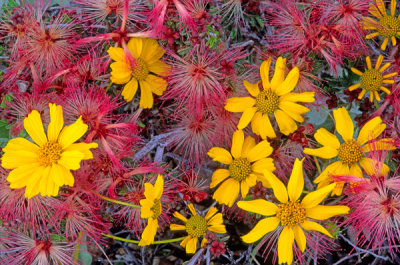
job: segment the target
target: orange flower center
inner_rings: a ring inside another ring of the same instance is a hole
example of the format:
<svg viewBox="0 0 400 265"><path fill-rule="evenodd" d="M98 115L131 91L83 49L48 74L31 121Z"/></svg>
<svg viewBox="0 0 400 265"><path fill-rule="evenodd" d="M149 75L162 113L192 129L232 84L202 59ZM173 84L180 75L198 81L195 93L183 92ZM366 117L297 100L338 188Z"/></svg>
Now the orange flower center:
<svg viewBox="0 0 400 265"><path fill-rule="evenodd" d="M48 142L42 146L39 151L39 158L38 158L40 166L48 167L60 160L62 152L62 149L60 145L56 142Z"/></svg>
<svg viewBox="0 0 400 265"><path fill-rule="evenodd" d="M285 226L293 226L298 224L302 224L306 219L306 210L300 203L296 201L297 202L289 202L281 204L278 205L278 210L276 216L276 217L280 219L282 225Z"/></svg>
<svg viewBox="0 0 400 265"><path fill-rule="evenodd" d="M378 91L379 89L383 84L383 77L381 73L378 70L374 69L369 69L362 74L361 79L361 84L363 88L369 91Z"/></svg>
<svg viewBox="0 0 400 265"><path fill-rule="evenodd" d="M234 179L240 182L244 180L249 176L252 171L251 163L245 158L237 158L239 159L235 159L229 166L229 168L230 176Z"/></svg>
<svg viewBox="0 0 400 265"><path fill-rule="evenodd" d="M188 220L186 223L186 231L191 237L196 238L200 237L205 235L207 231L207 222L205 218L197 215L195 215L188 219Z"/></svg>
<svg viewBox="0 0 400 265"><path fill-rule="evenodd" d="M379 26L377 27L378 29L379 35L380 35L386 38L389 38L397 36L397 32L400 32L400 22L397 18L392 16L386 15L379 19Z"/></svg>
<svg viewBox="0 0 400 265"><path fill-rule="evenodd" d="M273 91L269 90L263 90L256 98L256 107L258 111L263 113L264 114L272 114L278 107L279 102L279 98Z"/></svg>
<svg viewBox="0 0 400 265"><path fill-rule="evenodd" d="M147 64L143 59L139 58L132 63L132 65L133 71L132 76L136 79L140 81L145 80L147 77L149 73L149 70Z"/></svg>
<svg viewBox="0 0 400 265"><path fill-rule="evenodd" d="M162 206L160 200L158 199L154 199L154 203L150 210L151 210L153 214L152 217L153 219L157 219L161 214L162 210Z"/></svg>
<svg viewBox="0 0 400 265"><path fill-rule="evenodd" d="M346 164L351 165L358 162L359 161L363 158L363 153L361 148L357 142L353 139L352 139L340 145L338 152L338 156L341 161L342 162Z"/></svg>

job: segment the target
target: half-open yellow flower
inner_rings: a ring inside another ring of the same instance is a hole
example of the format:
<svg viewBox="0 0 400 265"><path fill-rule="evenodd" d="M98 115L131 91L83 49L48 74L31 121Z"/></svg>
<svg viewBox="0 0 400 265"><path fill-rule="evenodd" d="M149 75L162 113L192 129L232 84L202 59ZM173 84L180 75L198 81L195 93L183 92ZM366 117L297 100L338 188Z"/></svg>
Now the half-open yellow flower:
<svg viewBox="0 0 400 265"><path fill-rule="evenodd" d="M313 137L324 147L315 149L305 148L304 153L325 159L329 159L337 157L339 161L337 161L327 166L323 172L313 182L319 183L318 188L322 187L332 182L330 175L339 175L343 176L350 175L358 177L363 177L363 173L359 165L370 175L374 173L374 168L379 162L370 158L365 157L364 153L370 152L372 150L395 150L394 141L392 138L387 138L376 140L386 128L386 124L382 123L381 117L376 117L368 121L361 129L358 135L357 139L353 138L354 130L354 124L349 114L346 109L343 107L332 111L334 118L337 132L340 134L344 141L342 144L339 139L333 134L323 128L317 130ZM340 181L336 186L331 195L341 195L344 183ZM383 174L385 175L389 169L387 165L382 165Z"/></svg>
<svg viewBox="0 0 400 265"><path fill-rule="evenodd" d="M43 196L57 196L60 187L64 185L70 186L74 186L74 178L70 171L80 169L80 161L93 158L90 148L97 148L97 143L74 143L86 133L88 126L82 122L81 116L75 123L63 128L64 124L63 113L62 107L54 104L49 103L50 115L50 121L46 136L40 115L37 110L33 110L24 120L24 128L32 139L34 143L20 137L10 140L3 150L4 154L2 158L2 166L7 169L13 169L9 174L7 178L11 188L16 189L26 187L25 192L25 197L30 198L40 193Z"/></svg>
<svg viewBox="0 0 400 265"><path fill-rule="evenodd" d="M370 17L364 17L363 20L364 29L369 30L376 31L366 36L366 39L370 39L379 36L381 36L384 40L381 46L381 50L385 50L390 39L394 47L396 44L396 38L398 38L400 33L400 22L399 17L395 17L396 5L396 0L391 0L390 16L389 14L388 16L383 0L376 0L376 5L371 4L370 6L369 13L373 15L377 20Z"/></svg>
<svg viewBox="0 0 400 265"><path fill-rule="evenodd" d="M224 164L229 165L229 169L218 169L213 173L210 188L215 188L219 183L223 182L214 193L213 198L221 204L225 204L231 207L237 198L240 192L244 199L247 195L250 187L252 187L256 185L257 180L262 181L263 185L267 187L270 187L263 174L264 170L274 171L275 167L273 163L273 159L268 157L273 151L273 150L268 141L264 140L257 144L255 142L254 138L248 136L245 138L242 130L238 130L234 132L232 142L231 153L224 148L216 147L211 148L208 155L214 160Z"/></svg>
<svg viewBox="0 0 400 265"><path fill-rule="evenodd" d="M275 72L270 82L269 75L271 62L271 58L261 64L260 69L260 73L262 81L263 91L258 90L260 81L255 84L253 84L245 80L243 82L245 87L252 97L235 97L227 99L225 110L232 112L243 112L238 124L238 129L244 129L251 122L252 131L264 139L277 137L270 120L270 116L274 115L276 121L281 132L286 135L294 132L297 128L296 122L303 122L304 118L301 115L310 111L308 108L296 103L297 102L314 102L314 92L291 93L297 84L299 77L299 69L296 67L292 68L285 79L285 73L286 59L279 57L275 66Z"/></svg>
<svg viewBox="0 0 400 265"><path fill-rule="evenodd" d="M141 218L148 219L148 223L142 233L140 242L139 242L138 246L144 246L152 244L154 242L154 238L157 232L159 226L158 222L158 218L162 212L162 205L160 199L163 193L163 189L164 181L162 176L158 175L157 179L154 186L150 183L144 183L145 188L144 195L145 195L145 199L140 200L141 210Z"/></svg>
<svg viewBox="0 0 400 265"><path fill-rule="evenodd" d="M394 80L387 79L397 75L397 72L390 73L386 75L381 74L391 65L388 62L379 69L381 65L384 57L380 54L376 63L375 68L372 68L371 60L369 56L366 57L367 69L364 73L355 68L351 68L351 71L361 77L361 82L353 85L349 87L349 90L352 91L360 87L364 88L363 89L357 98L360 99L364 96L366 92L370 92L370 101L372 102L374 98L378 101L380 101L379 90L383 90L386 94L390 95L390 90L385 87L384 84L393 84Z"/></svg>
<svg viewBox="0 0 400 265"><path fill-rule="evenodd" d="M242 201L238 202L238 207L244 210L265 216L265 218L259 221L253 229L241 239L247 243L252 243L257 241L280 226L283 227L280 233L278 241L278 264L284 263L292 264L293 258L293 243L295 242L300 250L304 252L306 248L306 235L303 231L316 231L328 236L333 237L322 225L312 220L324 220L340 214L347 214L350 209L346 206L327 206L319 205L322 201L333 189L335 185L334 183L312 192L306 195L300 202L299 200L304 188L303 166L302 165L304 158L300 161L296 159L287 187L272 173L265 171L265 175L272 187L275 196L279 203L278 205L268 201L260 199L249 201Z"/></svg>
<svg viewBox="0 0 400 265"><path fill-rule="evenodd" d="M164 76L168 75L170 67L161 61L160 58L164 55L164 51L160 46L156 40L145 38L131 38L127 45L128 52L121 48L110 47L107 52L115 62L110 65L112 70L111 75L111 82L118 84L126 84L122 92L122 95L127 102L131 102L136 93L139 87L141 92L140 103L140 107L147 108L151 108L153 105L153 97L152 93L161 96L167 87L167 82L159 76Z"/></svg>
<svg viewBox="0 0 400 265"><path fill-rule="evenodd" d="M198 239L202 237L201 247L203 247L207 244L207 240L205 237L207 231L218 233L226 233L226 229L223 223L223 218L221 213L217 213L217 208L213 207L210 208L205 217L197 215L196 211L192 203L187 206L193 215L189 218L184 217L183 215L178 212L174 212L174 217L178 218L185 223L185 225L171 224L170 229L174 231L185 230L189 235L182 241L180 245L186 249L186 253L195 253L197 249Z"/></svg>

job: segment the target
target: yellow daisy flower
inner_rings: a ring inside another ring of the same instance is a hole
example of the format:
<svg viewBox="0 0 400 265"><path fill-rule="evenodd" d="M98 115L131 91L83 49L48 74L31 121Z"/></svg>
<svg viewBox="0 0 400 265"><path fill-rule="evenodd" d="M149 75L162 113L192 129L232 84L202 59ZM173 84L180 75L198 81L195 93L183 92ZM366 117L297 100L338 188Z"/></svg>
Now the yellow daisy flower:
<svg viewBox="0 0 400 265"><path fill-rule="evenodd" d="M140 242L139 242L138 246L144 246L152 244L158 228L159 227L158 222L158 218L162 212L162 205L160 199L163 193L163 189L164 181L162 176L158 175L157 179L154 186L150 183L144 183L145 188L144 195L145 195L145 199L140 200L141 210L141 218L148 219L148 223L142 233Z"/></svg>
<svg viewBox="0 0 400 265"><path fill-rule="evenodd" d="M207 244L207 240L204 236L206 235L207 231L218 233L226 233L225 225L223 223L222 213L217 213L217 208L213 207L210 208L205 217L197 215L196 211L192 203L187 206L193 215L188 219L182 215L178 212L176 212L172 215L185 223L185 225L171 224L170 229L174 231L185 230L189 235L182 241L180 245L186 249L186 253L195 253L197 249L197 245L199 237L203 237L201 243L201 247L203 247Z"/></svg>
<svg viewBox="0 0 400 265"><path fill-rule="evenodd" d="M113 83L120 84L126 84L122 92L122 95L127 102L131 101L135 95L139 86L141 92L140 103L140 107L147 108L151 108L153 105L153 97L152 93L161 96L167 87L167 82L156 75L163 76L168 75L170 67L161 61L160 58L164 55L164 51L155 39L143 38L133 38L128 41L127 48L130 51L125 52L123 48L110 47L107 52L115 62L110 65L112 70L110 79Z"/></svg>
<svg viewBox="0 0 400 265"><path fill-rule="evenodd" d="M319 205L322 201L333 189L335 185L334 183L312 192L308 193L299 203L299 199L303 191L304 185L303 169L302 165L304 158L300 161L296 159L287 187L271 172L265 171L265 176L271 184L275 197L280 203L277 205L271 202L261 199L249 201L242 201L238 202L238 207L244 210L262 215L266 217L258 222L254 228L247 234L242 236L242 240L247 243L253 243L264 237L264 235L273 231L279 226L283 227L280 233L278 241L278 264L284 263L292 264L293 258L293 243L295 242L300 250L304 252L306 248L306 237L304 230L319 232L332 238L332 236L322 225L312 220L324 220L340 214L347 214L350 209L346 206L327 206Z"/></svg>
<svg viewBox="0 0 400 265"><path fill-rule="evenodd" d="M396 38L398 38L400 33L400 22L399 17L395 17L396 4L396 0L391 0L390 16L388 15L384 3L382 0L376 0L376 5L371 4L370 6L369 13L374 16L377 20L370 17L363 17L363 25L365 30L373 30L376 31L366 36L366 39L370 39L380 35L384 40L381 45L381 49L385 50L390 39L394 47L396 44Z"/></svg>
<svg viewBox="0 0 400 265"><path fill-rule="evenodd" d="M32 139L34 143L20 137L10 140L3 150L4 154L1 163L2 167L9 169L13 169L8 175L7 180L10 184L10 188L16 189L26 187L24 196L28 199L40 193L43 196L58 196L59 187L65 185L74 186L74 178L70 171L80 169L80 161L93 158L90 148L97 148L97 143L74 143L86 133L88 126L82 122L81 117L74 123L64 128L63 111L61 106L49 103L50 115L50 121L46 136L39 111L33 110L24 120L24 128Z"/></svg>
<svg viewBox="0 0 400 265"><path fill-rule="evenodd" d="M371 60L369 56L366 57L367 69L364 73L355 68L351 68L352 72L360 76L361 76L361 82L353 85L349 87L349 90L352 91L360 87L364 88L363 89L357 98L360 99L364 96L367 91L370 92L370 101L372 102L374 98L378 101L380 101L379 90L381 90L390 95L391 91L382 85L387 84L393 84L395 80L386 79L397 75L397 71L383 76L382 72L386 70L390 65L388 62L379 69L381 65L384 57L380 55L376 63L375 68L372 68Z"/></svg>
<svg viewBox="0 0 400 265"><path fill-rule="evenodd" d="M285 78L285 73L286 59L279 57L275 66L275 72L270 82L269 77L271 58L261 64L260 69L263 89L260 93L259 86L260 81L255 84L253 84L245 80L243 82L245 87L252 97L235 97L227 99L225 110L232 112L243 112L238 124L238 129L244 129L251 122L252 131L263 139L270 138L275 138L276 134L270 121L270 116L274 115L276 121L281 132L286 135L294 132L297 128L296 122L303 122L304 120L301 115L310 111L308 108L298 104L295 102L314 102L314 92L291 93L297 84L299 77L299 70L296 66L291 70Z"/></svg>
<svg viewBox="0 0 400 265"><path fill-rule="evenodd" d="M369 176L374 172L375 165L379 165L378 161L365 157L364 153L370 152L372 150L395 150L394 141L392 138L387 138L376 140L386 128L386 124L382 123L381 117L376 117L368 121L361 129L357 138L353 138L354 130L354 124L349 114L346 109L343 107L332 111L333 113L337 131L345 142L340 143L339 139L333 134L323 128L318 129L314 135L314 139L324 147L315 149L305 148L303 153L326 159L337 157L339 161L337 161L327 166L323 172L313 182L319 183L318 188L322 187L332 182L330 175L350 175L363 178L362 167ZM341 195L344 183L338 183L331 195ZM383 173L389 170L388 166L384 164L382 166Z"/></svg>
<svg viewBox="0 0 400 265"><path fill-rule="evenodd" d="M245 138L242 130L238 130L234 132L232 142L231 153L224 148L216 147L211 148L208 155L214 160L224 164L229 165L229 169L218 169L213 173L210 188L216 187L219 183L223 182L214 193L213 198L221 204L225 204L231 207L237 198L240 192L244 199L247 195L250 187L252 187L256 185L257 180L262 181L263 185L267 187L270 187L263 175L264 170L274 171L275 167L273 163L273 159L268 157L273 151L273 150L268 141L264 140L256 145L254 138L248 136Z"/></svg>

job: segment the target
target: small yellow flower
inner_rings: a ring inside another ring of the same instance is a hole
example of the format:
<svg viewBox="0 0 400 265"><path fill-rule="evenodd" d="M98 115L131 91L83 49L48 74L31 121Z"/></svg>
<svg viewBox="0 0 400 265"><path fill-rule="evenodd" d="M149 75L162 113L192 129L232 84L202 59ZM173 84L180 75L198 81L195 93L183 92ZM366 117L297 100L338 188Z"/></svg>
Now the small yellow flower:
<svg viewBox="0 0 400 265"><path fill-rule="evenodd" d="M140 242L139 242L138 246L144 246L152 244L158 228L159 227L158 222L158 218L162 212L162 205L160 199L163 193L163 189L164 181L162 176L158 175L157 179L154 186L150 183L144 183L145 188L144 195L145 195L145 199L140 200L141 210L141 218L148 219L148 223L142 233Z"/></svg>
<svg viewBox="0 0 400 265"><path fill-rule="evenodd" d="M264 139L277 137L270 120L270 116L274 115L276 121L281 132L286 135L293 133L297 129L297 125L295 121L303 123L304 119L301 115L310 111L308 108L298 104L295 102L314 102L314 92L291 93L297 84L299 77L299 70L296 66L291 70L285 78L285 73L286 59L279 57L276 63L274 76L269 82L269 75L271 58L261 64L260 71L263 89L260 93L259 86L260 81L255 84L253 84L245 80L243 82L245 87L252 97L235 97L227 99L225 110L232 112L243 112L238 124L238 129L244 129L251 122L252 131Z"/></svg>
<svg viewBox="0 0 400 265"><path fill-rule="evenodd" d="M4 154L2 158L2 167L9 169L13 169L8 175L7 180L10 184L10 188L16 189L26 187L25 192L25 197L30 198L40 193L43 196L58 196L59 187L65 185L70 186L74 186L74 178L70 171L80 169L80 161L93 158L90 148L97 148L97 143L74 143L86 133L88 126L82 122L81 116L75 123L63 128L64 124L62 107L54 104L49 103L50 115L50 121L46 136L39 111L33 110L24 120L24 128L32 139L34 143L20 137L10 140L3 150Z"/></svg>
<svg viewBox="0 0 400 265"><path fill-rule="evenodd" d="M354 125L352 120L346 109L343 107L332 111L334 118L337 132L340 134L344 141L342 144L339 139L333 134L323 128L317 130L313 137L324 147L315 149L305 148L303 153L326 159L337 157L339 160L327 166L323 172L313 182L319 183L318 188L322 187L332 182L330 175L339 175L343 176L350 175L358 177L363 177L362 171L358 164L362 167L367 174L372 175L375 167L379 162L370 158L365 157L364 153L370 152L372 150L395 150L394 141L392 138L387 138L376 140L386 128L386 124L382 123L381 117L376 117L368 121L361 129L358 135L357 139L353 138L354 130ZM338 183L331 195L341 195L344 183ZM387 165L382 164L382 174L386 175L389 169Z"/></svg>
<svg viewBox="0 0 400 265"><path fill-rule="evenodd" d="M302 165L304 158L300 161L296 159L287 187L272 173L265 171L265 176L271 184L275 197L280 203L277 205L271 202L261 199L249 201L242 201L238 202L238 207L244 210L262 215L266 217L258 222L254 228L247 234L242 237L242 240L247 243L252 243L257 241L269 233L273 231L279 226L283 227L278 240L278 264L284 263L292 264L293 258L293 243L295 242L300 250L304 252L306 248L306 237L304 230L319 232L332 238L332 236L322 225L312 220L324 220L340 214L347 214L350 209L346 206L327 206L319 205L322 201L333 189L335 185L334 183L325 187L309 193L299 202L304 186L303 168Z"/></svg>
<svg viewBox="0 0 400 265"><path fill-rule="evenodd" d="M265 179L262 173L265 170L274 171L275 167L273 163L273 159L267 157L272 154L273 149L270 145L268 141L264 140L256 145L254 138L248 136L245 138L242 130L238 130L234 132L232 142L231 153L224 148L216 147L211 148L208 155L214 160L224 164L229 165L229 169L218 169L213 173L210 188L216 187L219 183L223 182L214 193L213 198L221 204L225 204L231 207L237 198L240 192L244 199L247 195L250 187L252 187L256 185L257 180L262 181L263 185L267 187L270 187L268 183Z"/></svg>
<svg viewBox="0 0 400 265"><path fill-rule="evenodd" d="M373 15L377 20L370 17L364 17L363 20L364 30L373 30L376 31L366 36L366 39L370 39L380 35L384 40L381 46L381 50L385 50L390 39L394 47L396 44L396 38L398 38L400 33L400 21L398 17L395 17L396 4L396 0L391 0L390 16L388 15L384 3L382 0L376 0L376 5L370 5L369 13Z"/></svg>
<svg viewBox="0 0 400 265"><path fill-rule="evenodd" d="M386 79L397 75L397 71L383 76L382 72L386 70L390 65L388 62L379 69L381 65L383 60L383 55L379 55L375 68L372 68L371 60L369 56L366 57L367 69L364 73L354 68L350 68L352 72L360 76L361 76L361 82L353 85L349 87L349 90L352 91L360 87L364 88L363 89L357 98L360 99L364 96L367 91L370 92L370 101L372 102L375 96L376 100L380 102L379 89L390 95L391 91L382 85L387 84L393 84L395 80Z"/></svg>
<svg viewBox="0 0 400 265"><path fill-rule="evenodd" d="M131 101L135 95L139 86L141 92L140 103L140 107L147 108L151 108L153 105L153 97L152 93L161 96L167 87L167 81L157 76L164 76L168 75L170 67L161 61L160 58L164 55L164 51L157 42L157 40L145 38L131 38L127 45L128 52L118 46L117 48L111 47L107 51L110 56L115 62L110 65L112 70L111 75L111 82L118 84L126 84L122 92L122 95L127 102Z"/></svg>
<svg viewBox="0 0 400 265"><path fill-rule="evenodd" d="M217 213L218 210L214 207L211 207L207 213L205 217L197 215L196 211L192 203L187 206L193 215L188 219L182 215L178 212L174 212L174 216L179 219L185 223L185 225L171 224L170 229L174 231L185 230L189 235L182 241L180 245L186 248L186 253L196 253L197 247L198 239L202 237L201 247L203 247L207 244L207 240L204 236L206 235L207 231L218 233L226 233L225 225L223 223L222 213Z"/></svg>

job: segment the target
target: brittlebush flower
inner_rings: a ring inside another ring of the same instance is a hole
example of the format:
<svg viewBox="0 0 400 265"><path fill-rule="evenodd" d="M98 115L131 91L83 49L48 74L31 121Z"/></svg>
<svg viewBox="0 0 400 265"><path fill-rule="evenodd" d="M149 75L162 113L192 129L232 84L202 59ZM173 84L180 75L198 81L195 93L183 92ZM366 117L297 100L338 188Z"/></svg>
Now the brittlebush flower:
<svg viewBox="0 0 400 265"><path fill-rule="evenodd" d="M232 112L243 112L238 124L238 129L244 129L251 122L252 131L264 139L268 138L275 138L276 135L270 120L270 116L274 115L276 121L281 132L286 135L295 132L298 126L295 121L303 123L304 119L301 115L310 111L308 108L298 104L295 102L314 102L314 92L292 93L299 80L299 69L296 67L292 68L285 79L285 73L286 59L279 57L275 66L275 72L270 82L269 77L271 58L261 64L260 71L263 89L260 93L259 86L260 81L255 84L253 84L245 80L243 82L245 87L252 97L235 97L227 99L225 110Z"/></svg>
<svg viewBox="0 0 400 265"><path fill-rule="evenodd" d="M139 107L150 108L153 106L153 93L161 97L167 86L167 82L159 76L164 76L168 75L170 67L161 61L160 58L164 55L164 51L156 40L147 38L133 38L128 41L127 48L129 51L125 52L123 48L116 47L110 47L107 52L115 62L110 65L111 69L111 82L118 84L126 84L122 92L122 95L127 102L131 102L136 93L138 88L140 88L141 94Z"/></svg>
<svg viewBox="0 0 400 265"><path fill-rule="evenodd" d="M184 217L183 215L176 211L173 215L185 223L185 225L171 224L170 229L174 231L185 230L189 235L182 241L180 245L186 249L186 253L195 253L197 249L198 238L204 237L201 242L201 247L203 247L207 244L207 240L205 237L207 231L218 233L226 233L226 230L221 213L217 213L217 208L213 207L210 208L205 217L197 215L196 211L192 203L187 206L193 215L189 218Z"/></svg>
<svg viewBox="0 0 400 265"><path fill-rule="evenodd" d="M138 245L140 246L144 246L152 244L158 228L159 226L158 222L158 218L162 212L162 205L160 199L163 193L163 189L164 181L162 176L158 175L157 179L154 186L150 183L144 183L145 188L144 195L145 195L145 199L140 200L141 210L141 218L148 219L148 223L142 233L140 241Z"/></svg>
<svg viewBox="0 0 400 265"><path fill-rule="evenodd" d="M351 68L351 71L361 77L361 82L353 85L349 87L349 90L352 91L360 87L363 88L361 92L358 97L359 100L364 96L366 92L370 92L370 101L372 102L374 98L378 101L380 101L379 90L383 90L386 94L390 95L391 91L382 85L387 84L393 84L395 80L386 79L397 75L397 72L390 73L386 75L383 75L382 72L386 70L390 65L388 62L379 69L381 65L384 57L380 55L376 63L375 68L372 68L371 60L369 56L366 57L367 69L364 73L355 68Z"/></svg>
<svg viewBox="0 0 400 265"><path fill-rule="evenodd" d="M231 207L234 203L240 192L244 199L247 195L250 187L252 187L256 185L257 180L262 181L263 185L267 187L270 187L263 175L264 170L274 171L275 167L273 163L273 159L268 157L273 151L273 150L268 141L264 140L256 145L255 139L250 136L244 137L244 134L242 130L238 130L233 133L231 152L230 152L223 148L217 147L210 148L208 155L214 160L224 164L229 165L229 169L218 169L213 173L210 188L216 187L219 183L223 182L214 193L213 198L221 204L225 204Z"/></svg>
<svg viewBox="0 0 400 265"><path fill-rule="evenodd" d="M383 43L381 45L381 49L385 50L390 39L394 47L396 44L396 38L398 38L400 33L400 21L398 17L395 17L396 5L396 0L391 0L390 16L388 15L384 3L382 0L376 0L376 5L371 5L369 11L377 20L370 17L363 17L363 25L365 30L373 30L376 31L366 36L366 39L370 39L375 37L380 36L384 39Z"/></svg>
<svg viewBox="0 0 400 265"><path fill-rule="evenodd" d="M304 153L325 159L329 159L337 157L339 160L327 166L323 172L313 181L319 184L318 188L322 187L332 182L330 175L336 175L345 176L350 175L363 178L362 167L367 174L372 174L376 165L381 162L365 157L364 153L367 153L373 150L395 150L394 141L392 138L385 138L376 140L386 128L386 124L382 123L382 119L378 116L368 121L361 129L357 138L353 138L354 130L354 124L349 114L346 109L343 107L332 111L334 118L337 132L340 134L344 141L342 144L339 139L333 134L323 128L317 130L313 137L324 147L315 149L305 148ZM338 182L331 195L341 195L343 188L343 182ZM382 168L383 174L387 174L389 167L383 163Z"/></svg>
<svg viewBox="0 0 400 265"><path fill-rule="evenodd" d="M275 197L280 203L277 205L271 202L261 199L249 201L242 201L238 202L238 207L244 210L265 216L265 218L259 221L253 229L247 234L242 236L242 240L247 243L252 243L257 241L280 226L283 227L280 233L278 241L278 264L284 263L292 264L293 258L293 243L296 242L297 247L304 253L307 243L305 231L316 231L332 238L332 235L320 224L312 220L325 220L339 214L347 214L350 209L346 206L327 206L319 205L322 201L333 189L336 184L331 184L308 194L299 202L304 186L303 168L302 165L304 158L301 161L296 159L287 187L272 173L265 171L265 175L272 187Z"/></svg>
<svg viewBox="0 0 400 265"><path fill-rule="evenodd" d="M33 110L24 120L24 128L32 139L34 143L20 137L10 140L3 150L4 154L2 158L2 166L7 169L13 169L9 174L7 178L11 188L16 189L26 187L25 192L25 197L30 198L40 193L43 196L57 196L60 187L64 185L70 186L74 186L74 178L70 170L76 170L80 168L80 161L93 158L90 148L97 148L97 143L74 143L86 133L88 126L82 122L81 116L75 123L63 128L64 124L63 113L62 107L54 104L49 103L50 115L50 121L46 136L39 111Z"/></svg>

